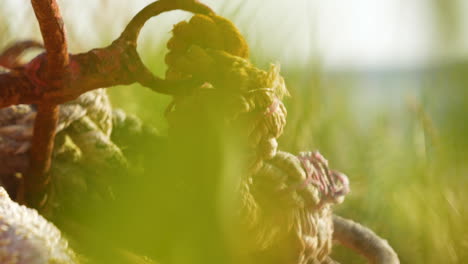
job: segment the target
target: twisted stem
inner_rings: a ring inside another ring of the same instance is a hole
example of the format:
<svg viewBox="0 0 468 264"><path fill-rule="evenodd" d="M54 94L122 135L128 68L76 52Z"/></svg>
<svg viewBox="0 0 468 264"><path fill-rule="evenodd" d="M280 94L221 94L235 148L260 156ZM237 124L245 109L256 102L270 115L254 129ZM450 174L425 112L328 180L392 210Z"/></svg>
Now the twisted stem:
<svg viewBox="0 0 468 264"><path fill-rule="evenodd" d="M128 25L119 38L107 47L94 49L82 54L66 55L65 33L56 2L51 0L33 0L38 18L44 38L44 44L48 53L40 55L27 64L13 72L0 74L0 108L16 104L39 104L47 102L58 104L69 101L88 91L104 87L129 84L137 82L157 92L173 95L186 93L189 87L195 87L199 84L191 80L170 81L161 79L150 72L143 63L136 50L136 43L140 30L147 20L164 12L180 9L196 13L206 14L213 12L208 7L194 0L165 0L157 1L140 11ZM63 42L63 46L59 47L58 42ZM49 8L43 7L50 4Z"/></svg>
<svg viewBox="0 0 468 264"><path fill-rule="evenodd" d="M37 115L34 126L34 130L30 154L30 166L28 171L25 176L24 195L25 193L25 202L32 207L37 207L37 203L41 198L37 199L37 194L41 195L48 183L48 173L50 169L56 129L58 121L58 115L59 109L57 103L47 100L42 100L38 105ZM39 24L46 51L47 62L46 67L47 89L62 89L64 76L69 60L65 28L58 4L55 0L30 0Z"/></svg>
<svg viewBox="0 0 468 264"><path fill-rule="evenodd" d="M371 264L399 264L400 262L396 253L388 243L388 242L377 235L371 230L355 222L343 218L333 214L334 235L334 239L343 245L362 255L368 259Z"/></svg>

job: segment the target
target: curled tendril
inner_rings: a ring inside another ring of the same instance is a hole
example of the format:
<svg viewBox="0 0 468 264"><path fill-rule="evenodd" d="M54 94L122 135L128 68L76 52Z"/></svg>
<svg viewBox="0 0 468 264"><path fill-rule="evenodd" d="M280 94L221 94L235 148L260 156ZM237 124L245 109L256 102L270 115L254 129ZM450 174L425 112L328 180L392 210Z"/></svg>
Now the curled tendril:
<svg viewBox="0 0 468 264"><path fill-rule="evenodd" d="M197 14L211 15L215 13L207 6L195 0L161 0L151 4L147 6L138 13L131 21L127 26L121 35L120 38L128 41L132 43L136 44L139 34L142 28L147 21L152 18L162 13L179 9Z"/></svg>
<svg viewBox="0 0 468 264"><path fill-rule="evenodd" d="M23 41L17 42L12 45L3 51L0 55L0 66L5 68L8 69L13 69L13 68L21 66L20 60L19 60L21 56L25 51L36 48L37 49L43 48L42 44L39 43L35 41L30 40L27 40Z"/></svg>
<svg viewBox="0 0 468 264"><path fill-rule="evenodd" d="M198 83L187 80L175 81L164 80L156 76L145 66L136 50L138 37L143 26L148 20L165 12L176 10L182 10L198 14L211 15L215 13L207 6L195 0L160 0L147 6L138 13L130 22L117 40L114 41L114 44L124 46L129 54L131 54L134 60L132 62L138 71L137 81L157 92L173 94L175 91L182 90L182 94L186 92L185 89L174 89L174 87L179 88L186 86L192 87L196 87ZM171 87L172 89L167 90L167 87Z"/></svg>

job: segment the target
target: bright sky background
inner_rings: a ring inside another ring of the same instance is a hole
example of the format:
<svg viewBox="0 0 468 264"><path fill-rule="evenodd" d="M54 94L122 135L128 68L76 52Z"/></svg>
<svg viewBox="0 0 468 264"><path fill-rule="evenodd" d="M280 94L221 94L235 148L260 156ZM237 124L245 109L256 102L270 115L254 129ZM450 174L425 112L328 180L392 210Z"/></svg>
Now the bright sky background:
<svg viewBox="0 0 468 264"><path fill-rule="evenodd" d="M253 50L263 52L266 57L284 64L292 63L305 66L313 58L328 67L362 67L366 68L378 66L420 65L431 59L430 55L433 48L434 30L432 25L433 17L426 0L296 0L240 1L201 0L222 14L231 18L246 36ZM77 1L64 0L59 1L71 39L72 52L83 51L106 44L119 35L125 25L134 14L153 0L83 0ZM33 14L28 0L2 0L6 19L11 23L16 39L38 36L37 26L31 20ZM185 14L176 12L157 19L144 29L144 38L158 39L172 29L170 25L180 20ZM102 10L97 9L103 2L112 3Z"/></svg>

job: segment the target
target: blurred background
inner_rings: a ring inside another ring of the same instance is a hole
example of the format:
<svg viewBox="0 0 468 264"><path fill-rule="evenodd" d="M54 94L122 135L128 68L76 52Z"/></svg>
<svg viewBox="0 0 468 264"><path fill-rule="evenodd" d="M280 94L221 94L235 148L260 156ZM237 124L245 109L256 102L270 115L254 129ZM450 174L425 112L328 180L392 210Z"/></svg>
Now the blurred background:
<svg viewBox="0 0 468 264"><path fill-rule="evenodd" d="M468 10L468 2L461 0L379 0L294 0L246 1L201 0L220 14L232 20L244 35L250 45L252 62L265 70L270 62L279 63L292 96L285 100L289 111L286 133L280 139L280 148L293 152L317 149L330 161L331 167L346 173L350 177L352 191L345 202L336 208L336 213L366 225L388 240L400 256L402 263L468 263L468 90L468 19L465 15ZM77 53L107 45L118 36L131 17L152 0L94 0L66 1L59 1L69 36L70 52ZM156 94L138 85L109 88L113 104L139 116L147 123L155 126L164 134L168 128L163 113L171 98ZM171 12L149 22L139 40L139 51L144 61L156 75L163 76L165 71L164 56L172 25L190 16L185 12ZM28 0L3 0L0 6L0 43L2 47L18 39L40 39L39 29ZM363 259L338 246L333 256L344 263L364 263Z"/></svg>

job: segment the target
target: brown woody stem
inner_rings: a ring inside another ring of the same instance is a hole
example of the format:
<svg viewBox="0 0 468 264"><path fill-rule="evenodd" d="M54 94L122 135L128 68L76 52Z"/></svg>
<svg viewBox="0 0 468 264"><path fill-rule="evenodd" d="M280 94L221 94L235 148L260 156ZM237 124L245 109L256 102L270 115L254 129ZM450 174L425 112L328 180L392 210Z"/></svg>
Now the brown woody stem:
<svg viewBox="0 0 468 264"><path fill-rule="evenodd" d="M25 177L25 202L32 206L36 207L36 200L35 196L43 191L48 182L48 173L50 168L56 128L58 121L58 104L47 100L42 100L38 105L38 111L34 126L34 130L30 155L30 167ZM35 15L38 20L46 51L47 60L46 73L47 87L42 87L47 90L62 89L63 85L64 74L69 63L66 34L62 17L56 0L31 0Z"/></svg>
<svg viewBox="0 0 468 264"><path fill-rule="evenodd" d="M56 0L30 0L39 24L45 47L48 61L47 66L48 77L51 79L61 79L68 63L68 55L66 34L62 17Z"/></svg>
<svg viewBox="0 0 468 264"><path fill-rule="evenodd" d="M107 47L95 49L85 53L67 56L69 60L64 72L62 82L58 83L63 85L50 85L57 84L56 80L50 80L47 75L47 70L51 57L49 53L40 55L22 68L10 73L0 74L0 108L16 104L39 104L46 102L59 104L73 99L90 90L117 85L125 85L137 82L157 92L168 94L183 94L199 84L191 80L172 81L164 80L153 75L142 62L136 50L136 41L141 28L148 19L163 12L178 9L199 13L212 13L211 9L194 0L161 0L150 5L139 12L126 28L120 37ZM53 54L64 54L58 49L45 40L46 50L51 49ZM57 66L61 63L53 63ZM38 19L43 16L38 15Z"/></svg>
<svg viewBox="0 0 468 264"><path fill-rule="evenodd" d="M26 200L29 204L37 202L35 199L36 194L44 191L49 181L49 177L48 173L51 165L51 158L53 150L54 142L59 110L57 105L45 103L38 105L38 110L34 125L34 131L30 153L30 166L26 175L25 190Z"/></svg>

